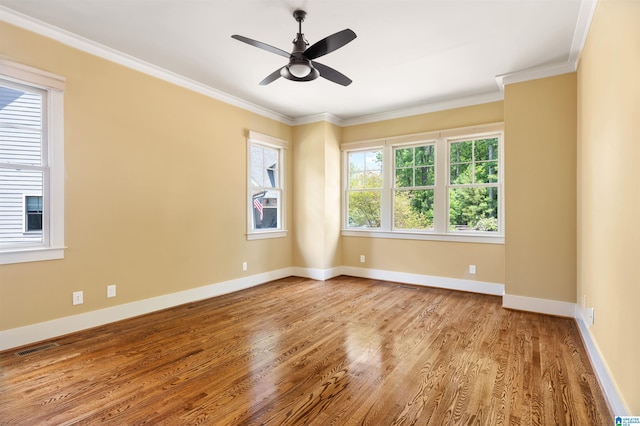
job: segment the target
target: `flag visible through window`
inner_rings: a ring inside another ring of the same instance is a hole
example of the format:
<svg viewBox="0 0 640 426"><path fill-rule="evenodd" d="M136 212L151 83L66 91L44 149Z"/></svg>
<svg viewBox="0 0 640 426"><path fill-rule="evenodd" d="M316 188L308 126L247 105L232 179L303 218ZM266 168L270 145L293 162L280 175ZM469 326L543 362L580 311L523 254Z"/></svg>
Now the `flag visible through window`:
<svg viewBox="0 0 640 426"><path fill-rule="evenodd" d="M263 220L263 209L262 198L255 198L253 202L255 209L258 210L259 214L260 220Z"/></svg>

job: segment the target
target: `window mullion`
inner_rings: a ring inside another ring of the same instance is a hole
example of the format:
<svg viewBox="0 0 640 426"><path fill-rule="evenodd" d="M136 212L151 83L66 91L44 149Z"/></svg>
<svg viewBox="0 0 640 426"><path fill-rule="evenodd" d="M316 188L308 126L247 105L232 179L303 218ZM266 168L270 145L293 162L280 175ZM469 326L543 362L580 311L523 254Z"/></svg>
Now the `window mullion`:
<svg viewBox="0 0 640 426"><path fill-rule="evenodd" d="M434 198L434 228L436 233L444 233L447 231L446 227L448 220L448 181L449 171L448 151L447 140L444 138L438 138L436 141L436 164L435 168L436 178L436 182Z"/></svg>
<svg viewBox="0 0 640 426"><path fill-rule="evenodd" d="M394 163L392 145L385 145L382 150L383 160L383 181L381 197L381 230L386 231L392 230L393 210L393 198L394 176L393 177Z"/></svg>

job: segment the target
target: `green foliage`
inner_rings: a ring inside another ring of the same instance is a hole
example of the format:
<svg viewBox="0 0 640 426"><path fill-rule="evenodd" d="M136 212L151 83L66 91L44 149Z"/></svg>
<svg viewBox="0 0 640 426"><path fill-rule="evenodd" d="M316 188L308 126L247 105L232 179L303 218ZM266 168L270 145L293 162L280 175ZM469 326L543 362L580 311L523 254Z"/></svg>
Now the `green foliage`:
<svg viewBox="0 0 640 426"><path fill-rule="evenodd" d="M394 196L394 229L413 229L420 230L433 228L433 200L434 195L433 190L411 190L407 191L395 191Z"/></svg>
<svg viewBox="0 0 640 426"><path fill-rule="evenodd" d="M354 191L349 193L349 201L348 223L350 227L359 227L378 228L380 227L381 195L380 191Z"/></svg>

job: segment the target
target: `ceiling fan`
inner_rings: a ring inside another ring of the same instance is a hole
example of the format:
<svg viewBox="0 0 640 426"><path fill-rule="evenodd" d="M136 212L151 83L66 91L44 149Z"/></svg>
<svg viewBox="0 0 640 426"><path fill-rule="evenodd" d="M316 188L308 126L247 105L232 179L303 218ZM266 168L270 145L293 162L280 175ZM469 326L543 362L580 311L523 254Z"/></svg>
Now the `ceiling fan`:
<svg viewBox="0 0 640 426"><path fill-rule="evenodd" d="M335 83L345 86L351 84L352 80L336 70L320 63L313 61L316 59L342 47L356 38L356 34L350 29L342 30L319 41L309 47L302 31L302 24L307 14L304 10L294 10L293 16L299 25L299 30L293 42L294 47L291 53L261 42L239 35L232 35L232 38L273 53L280 55L289 59L289 63L283 67L276 70L261 81L259 85L266 85L281 77L294 81L311 81L316 79L320 76Z"/></svg>

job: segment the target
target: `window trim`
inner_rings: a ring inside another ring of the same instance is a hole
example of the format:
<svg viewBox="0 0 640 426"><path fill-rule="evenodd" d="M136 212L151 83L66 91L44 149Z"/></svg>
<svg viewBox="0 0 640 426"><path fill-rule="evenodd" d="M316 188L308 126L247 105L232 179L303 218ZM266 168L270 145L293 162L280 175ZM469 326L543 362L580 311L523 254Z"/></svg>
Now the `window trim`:
<svg viewBox="0 0 640 426"><path fill-rule="evenodd" d="M487 124L384 138L346 143L341 145L343 162L342 167L343 174L342 185L342 236L349 236L381 238L424 240L504 244L504 136L504 122L496 122ZM495 234L484 232L448 232L449 214L449 175L447 171L449 166L448 156L450 143L456 141L478 139L492 135L499 135L499 164L500 176L498 184L499 194L498 214L499 218L499 232ZM436 143L435 174L436 181L434 197L434 229L422 231L412 230L393 230L393 207L392 200L394 164L393 157L393 149L399 147L407 147L432 143ZM348 154L352 152L374 150L381 149L386 162L383 166L383 192L381 206L381 227L377 229L348 228Z"/></svg>
<svg viewBox="0 0 640 426"><path fill-rule="evenodd" d="M287 207L286 192L286 151L289 143L284 140L250 130L247 136L247 186L246 207L247 211L246 218L246 234L247 240L255 240L286 237L288 233L287 226L286 205ZM278 189L281 193L279 211L280 219L280 228L276 229L253 229L253 201L251 181L251 146L256 145L278 150L279 159L278 176L276 180L279 184Z"/></svg>
<svg viewBox="0 0 640 426"><path fill-rule="evenodd" d="M46 114L45 136L46 152L43 153L47 160L48 176L44 176L43 187L43 239L41 244L24 244L0 248L0 265L27 262L63 259L65 250L64 233L64 91L66 83L65 78L48 72L2 59L0 59L0 77L5 80L47 91Z"/></svg>

